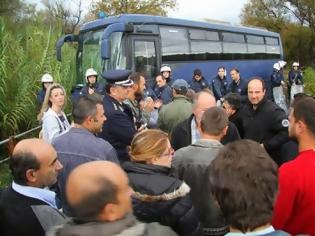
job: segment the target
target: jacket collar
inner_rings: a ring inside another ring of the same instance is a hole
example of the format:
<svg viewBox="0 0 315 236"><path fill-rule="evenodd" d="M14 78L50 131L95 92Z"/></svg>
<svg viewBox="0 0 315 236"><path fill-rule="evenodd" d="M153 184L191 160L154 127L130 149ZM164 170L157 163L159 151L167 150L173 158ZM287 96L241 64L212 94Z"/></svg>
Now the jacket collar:
<svg viewBox="0 0 315 236"><path fill-rule="evenodd" d="M57 231L61 232L58 235L100 235L104 236L117 235L130 228L133 228L134 232L138 235L142 235L145 230L145 224L138 222L134 216L130 213L128 214L122 219L112 222L83 222L77 219L75 219L71 222L59 227Z"/></svg>
<svg viewBox="0 0 315 236"><path fill-rule="evenodd" d="M253 103L252 105L251 103L248 99L249 106L251 111L253 112L257 112L260 108L262 106L266 103L268 99L266 98L266 94L263 99L257 104L257 107L254 111L253 107Z"/></svg>
<svg viewBox="0 0 315 236"><path fill-rule="evenodd" d="M197 141L191 146L195 146L207 148L219 148L223 146L220 142L216 140L205 139L201 139Z"/></svg>
<svg viewBox="0 0 315 236"><path fill-rule="evenodd" d="M55 194L54 192L44 188L40 188L28 186L20 185L14 182L12 182L12 189L22 195L25 196L32 198L34 198L42 201L46 203L52 207L57 208L56 202L55 199Z"/></svg>
<svg viewBox="0 0 315 236"><path fill-rule="evenodd" d="M173 101L178 100L185 100L189 101L189 100L186 96L182 95L176 95L173 97Z"/></svg>
<svg viewBox="0 0 315 236"><path fill-rule="evenodd" d="M156 174L165 175L169 175L170 169L170 168L162 166L150 164L141 163L137 162L126 162L123 164L123 168L125 169L127 173L129 172L133 172L145 174Z"/></svg>

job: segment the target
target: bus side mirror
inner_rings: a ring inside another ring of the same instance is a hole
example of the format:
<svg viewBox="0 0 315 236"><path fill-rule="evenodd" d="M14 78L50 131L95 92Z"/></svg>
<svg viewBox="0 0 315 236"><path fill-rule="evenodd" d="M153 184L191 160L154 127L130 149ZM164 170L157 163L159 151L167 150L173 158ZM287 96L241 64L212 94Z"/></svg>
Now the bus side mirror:
<svg viewBox="0 0 315 236"><path fill-rule="evenodd" d="M101 45L101 56L103 60L109 59L111 54L111 43L109 39L103 39Z"/></svg>
<svg viewBox="0 0 315 236"><path fill-rule="evenodd" d="M56 44L56 56L58 61L61 61L62 57L61 54L61 49L64 43L67 42L78 42L79 38L78 35L75 35L69 34L64 36L63 36L60 38L58 40Z"/></svg>

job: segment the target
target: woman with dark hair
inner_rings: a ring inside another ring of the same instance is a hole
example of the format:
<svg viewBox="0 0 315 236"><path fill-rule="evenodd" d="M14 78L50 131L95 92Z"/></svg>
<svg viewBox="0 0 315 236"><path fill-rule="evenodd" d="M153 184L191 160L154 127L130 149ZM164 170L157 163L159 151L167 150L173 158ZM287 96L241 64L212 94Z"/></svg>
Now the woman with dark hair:
<svg viewBox="0 0 315 236"><path fill-rule="evenodd" d="M122 165L129 176L130 184L134 191L133 198L134 215L141 221L146 222L157 222L170 227L180 235L201 235L200 230L200 225L190 199L190 188L186 183L176 178L169 175L172 158L174 151L171 146L167 134L159 130L152 129L138 133L134 138L131 144L130 154L131 162L126 162Z"/></svg>

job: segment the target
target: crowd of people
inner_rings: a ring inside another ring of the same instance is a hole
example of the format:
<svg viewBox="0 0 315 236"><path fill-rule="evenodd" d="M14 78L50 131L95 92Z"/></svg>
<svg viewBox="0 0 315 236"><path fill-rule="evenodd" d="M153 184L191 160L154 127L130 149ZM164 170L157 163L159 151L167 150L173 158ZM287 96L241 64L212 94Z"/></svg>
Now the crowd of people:
<svg viewBox="0 0 315 236"><path fill-rule="evenodd" d="M286 110L277 103L275 88L283 85L283 62L277 62L269 81L255 76L247 80L240 77L240 72L236 67L230 70L232 82L228 83L225 66L219 67L215 78L210 82L204 78L200 69L195 68L191 82L180 79L173 80L170 66L164 64L155 79L156 83L154 88L147 87L145 75L127 70L110 70L101 75L107 82L104 87L98 79L98 73L91 67L85 73L85 87L72 91L71 100L73 106L71 123L63 112L67 98L65 90L60 84L54 83L52 75L46 74L41 78L43 88L39 93L41 109L37 119L43 124L39 138L24 139L15 146L10 161L13 183L0 191L0 235L52 235L119 235L123 236L140 235L214 235L315 235L315 99L302 93L293 94L290 103L290 109ZM297 85L303 85L303 76L295 62L289 74L289 84L291 91Z"/></svg>

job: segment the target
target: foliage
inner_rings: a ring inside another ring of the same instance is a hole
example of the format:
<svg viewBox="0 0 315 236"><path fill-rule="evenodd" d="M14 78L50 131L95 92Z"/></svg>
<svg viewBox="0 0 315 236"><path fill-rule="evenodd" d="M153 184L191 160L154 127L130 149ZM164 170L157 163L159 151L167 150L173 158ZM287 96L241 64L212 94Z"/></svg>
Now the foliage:
<svg viewBox="0 0 315 236"><path fill-rule="evenodd" d="M53 22L58 24L61 25L61 30L62 34L67 34L74 33L76 27L80 24L83 9L82 8L82 0L78 0L77 4L75 4L72 0L69 5L69 1L57 0L41 0L46 9L40 12L40 13L44 15L48 18L51 23Z"/></svg>
<svg viewBox="0 0 315 236"><path fill-rule="evenodd" d="M311 68L313 67L309 67L304 70L304 75L303 73L304 78L305 88L305 92L310 95L315 96L315 69Z"/></svg>
<svg viewBox="0 0 315 236"><path fill-rule="evenodd" d="M289 0L285 1L281 0L250 0L244 7L242 11L241 18L243 24L263 27L269 30L279 32L282 38L286 60L291 61L299 61L304 65L315 65L315 4L314 0Z"/></svg>
<svg viewBox="0 0 315 236"><path fill-rule="evenodd" d="M251 25L258 26L266 28L270 30L279 32L282 28L289 20L286 14L287 10L282 8L282 0L251 0L246 4L242 10L241 16L242 24L247 25Z"/></svg>
<svg viewBox="0 0 315 236"><path fill-rule="evenodd" d="M8 185L11 181L12 180L11 175L8 164L6 162L5 164L1 164L0 167L0 187L3 187L8 186Z"/></svg>
<svg viewBox="0 0 315 236"><path fill-rule="evenodd" d="M286 59L290 61L298 61L302 65L309 65L313 59L314 55L309 51L313 50L312 47L314 41L313 39L314 33L308 28L300 25L294 24L287 24L287 26L282 29L281 33L284 50Z"/></svg>
<svg viewBox="0 0 315 236"><path fill-rule="evenodd" d="M55 43L59 35L60 29L41 23L41 19L35 17L33 24L23 24L23 27L17 26L21 31L14 31L7 28L4 19L0 19L0 141L11 135L19 133L37 125L36 116L37 111L36 106L36 94L40 87L40 78L43 73L48 72L52 74L55 80L65 86L66 90L69 91L75 80L74 50L70 47L65 47L64 54L64 59L62 64L56 61L55 56Z"/></svg>
<svg viewBox="0 0 315 236"><path fill-rule="evenodd" d="M91 11L95 16L101 11L105 12L109 16L121 14L125 13L136 14L146 14L166 16L167 10L175 8L176 4L176 0L121 0L100 0L92 5L92 9Z"/></svg>

